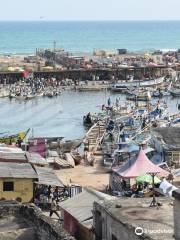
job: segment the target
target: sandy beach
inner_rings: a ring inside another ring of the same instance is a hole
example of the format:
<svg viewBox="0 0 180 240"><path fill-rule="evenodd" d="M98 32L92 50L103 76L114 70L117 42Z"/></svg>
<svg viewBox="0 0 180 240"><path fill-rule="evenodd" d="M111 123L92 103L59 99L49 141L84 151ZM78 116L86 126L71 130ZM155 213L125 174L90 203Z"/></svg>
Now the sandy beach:
<svg viewBox="0 0 180 240"><path fill-rule="evenodd" d="M108 185L109 181L109 175L108 170L101 165L101 159L98 159L96 156L96 164L93 166L89 166L82 163L81 165L75 166L75 168L66 169L54 171L59 178L65 185L73 184L77 184L82 186L83 187L90 187L98 190L101 191L105 190Z"/></svg>

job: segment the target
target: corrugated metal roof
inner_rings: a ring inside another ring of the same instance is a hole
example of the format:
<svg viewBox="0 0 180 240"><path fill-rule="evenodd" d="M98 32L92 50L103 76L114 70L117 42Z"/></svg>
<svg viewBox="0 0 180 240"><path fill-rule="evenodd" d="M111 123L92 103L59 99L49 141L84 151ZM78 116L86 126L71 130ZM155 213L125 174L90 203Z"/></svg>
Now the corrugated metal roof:
<svg viewBox="0 0 180 240"><path fill-rule="evenodd" d="M85 221L89 220L93 217L92 213L93 207L93 203L96 201L105 200L109 200L114 199L114 197L91 189L83 189L85 190L81 193L72 198L60 203L59 205L72 216L80 222L85 225L87 225Z"/></svg>
<svg viewBox="0 0 180 240"><path fill-rule="evenodd" d="M86 228L91 229L92 229L93 223L93 218L92 218L89 220L85 221L82 223Z"/></svg>
<svg viewBox="0 0 180 240"><path fill-rule="evenodd" d="M21 178L30 179L35 179L37 178L37 174L36 173L32 167L29 163L9 163L0 162L0 178L18 178L23 179Z"/></svg>
<svg viewBox="0 0 180 240"><path fill-rule="evenodd" d="M163 127L161 128L156 128L153 130L153 134L158 137L158 136L163 138L164 142L169 145L174 145L174 147L180 147L180 127Z"/></svg>
<svg viewBox="0 0 180 240"><path fill-rule="evenodd" d="M19 153L7 152L0 152L0 159L7 160L5 159L10 160L14 160L23 161L23 162L27 161L26 157L24 152Z"/></svg>
<svg viewBox="0 0 180 240"><path fill-rule="evenodd" d="M14 146L10 147L5 145L1 145L0 143L0 152L5 153L22 153L23 152L22 149Z"/></svg>
<svg viewBox="0 0 180 240"><path fill-rule="evenodd" d="M37 173L38 177L38 183L41 184L49 186L51 185L52 186L57 186L62 187L65 185L60 180L55 174L52 169L43 167L39 167L35 166L35 169Z"/></svg>

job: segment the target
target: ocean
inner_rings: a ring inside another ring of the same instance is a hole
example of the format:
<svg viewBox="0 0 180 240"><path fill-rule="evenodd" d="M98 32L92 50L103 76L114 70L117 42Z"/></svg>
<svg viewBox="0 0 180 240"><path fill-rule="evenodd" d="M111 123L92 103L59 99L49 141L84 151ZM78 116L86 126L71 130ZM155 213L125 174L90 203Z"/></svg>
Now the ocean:
<svg viewBox="0 0 180 240"><path fill-rule="evenodd" d="M0 54L34 54L36 48L53 48L53 41L57 42L57 48L62 48L75 54L82 53L89 53L96 49L111 49L125 48L131 51L139 52L146 51L152 51L156 49L176 49L180 48L180 21L108 21L76 22L52 22L40 21L38 22L0 22Z"/></svg>
<svg viewBox="0 0 180 240"><path fill-rule="evenodd" d="M110 22L43 22L0 22L0 54L34 54L36 48L53 48L53 41L57 42L57 48L62 48L75 54L82 53L89 53L96 49L110 49L125 48L131 51L141 52L144 51L151 51L155 49L175 49L180 48L180 21L146 21L142 22L138 21L134 22L130 21ZM100 92L93 92L85 93L65 91L62 95L52 99L44 98L35 99L26 102L14 100L10 101L8 97L0 100L0 132L4 132L15 133L29 128L33 129L34 136L62 136L71 139L83 137L85 132L82 122L83 116L89 112L94 113L100 111L102 104L106 103L109 95L114 102L117 96L121 98L122 104L126 101L124 95L115 94ZM176 112L179 99L166 98L166 100L172 111Z"/></svg>

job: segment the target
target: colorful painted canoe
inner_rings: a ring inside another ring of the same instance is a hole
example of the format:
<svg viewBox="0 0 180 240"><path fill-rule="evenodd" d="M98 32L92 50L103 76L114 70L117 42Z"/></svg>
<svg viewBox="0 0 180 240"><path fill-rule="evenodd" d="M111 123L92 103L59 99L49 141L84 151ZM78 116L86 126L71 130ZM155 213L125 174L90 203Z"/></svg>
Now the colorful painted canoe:
<svg viewBox="0 0 180 240"><path fill-rule="evenodd" d="M1 137L0 135L0 143L10 144L16 142L18 141L16 140L20 140L23 141L27 135L30 130L29 128L28 130L24 132L20 132L16 134L12 135L5 135Z"/></svg>

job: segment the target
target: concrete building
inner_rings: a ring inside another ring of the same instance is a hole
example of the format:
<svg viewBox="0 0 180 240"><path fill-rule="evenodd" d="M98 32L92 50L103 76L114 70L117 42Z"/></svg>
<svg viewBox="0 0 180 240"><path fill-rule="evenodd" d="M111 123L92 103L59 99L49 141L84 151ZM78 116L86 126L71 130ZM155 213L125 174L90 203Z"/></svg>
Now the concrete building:
<svg viewBox="0 0 180 240"><path fill-rule="evenodd" d="M64 228L73 236L78 240L94 240L94 235L92 227L93 225L93 205L94 201L113 199L115 198L113 197L108 195L91 189L84 189L84 191L76 196L61 203L60 205L62 209L62 213L64 221Z"/></svg>
<svg viewBox="0 0 180 240"><path fill-rule="evenodd" d="M159 52L158 51L154 52L151 56L151 60L152 59L154 63L161 64L165 63L164 62L163 59L164 61L163 56L163 54L160 50Z"/></svg>
<svg viewBox="0 0 180 240"><path fill-rule="evenodd" d="M116 56L118 52L117 50L109 50L99 49L95 49L93 53L94 56L100 56L105 57L112 56Z"/></svg>
<svg viewBox="0 0 180 240"><path fill-rule="evenodd" d="M23 151L13 152L2 152L4 151L0 152L0 162L7 162L22 163L26 163L28 162L24 152Z"/></svg>
<svg viewBox="0 0 180 240"><path fill-rule="evenodd" d="M18 200L24 202L22 203L27 203L33 200L34 181L38 178L36 173L32 167L29 163L7 163L0 162L0 199L11 200Z"/></svg>
<svg viewBox="0 0 180 240"><path fill-rule="evenodd" d="M34 198L34 194L36 187L37 186L41 185L48 186L53 186L64 187L64 185L54 173L52 169L44 167L40 167L35 165L33 166L29 163L22 163L4 162L0 162L0 199L7 200L17 200L23 203L33 202Z"/></svg>
<svg viewBox="0 0 180 240"><path fill-rule="evenodd" d="M164 198L157 200L163 204L159 207L149 207L152 199L148 198L139 199L133 198L127 198L125 199L119 199L108 201L103 201L95 202L94 205L93 215L94 219L94 224L95 240L137 240L141 239L152 240L170 240L174 239L173 208L171 203L171 199ZM175 226L177 226L176 235L179 236L179 229L180 219L179 222L175 223ZM179 208L176 215L179 220ZM175 209L179 207L177 204Z"/></svg>
<svg viewBox="0 0 180 240"><path fill-rule="evenodd" d="M176 240L180 240L180 189L177 190L173 192L173 197L175 198L174 203L174 235Z"/></svg>

